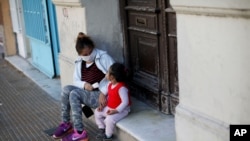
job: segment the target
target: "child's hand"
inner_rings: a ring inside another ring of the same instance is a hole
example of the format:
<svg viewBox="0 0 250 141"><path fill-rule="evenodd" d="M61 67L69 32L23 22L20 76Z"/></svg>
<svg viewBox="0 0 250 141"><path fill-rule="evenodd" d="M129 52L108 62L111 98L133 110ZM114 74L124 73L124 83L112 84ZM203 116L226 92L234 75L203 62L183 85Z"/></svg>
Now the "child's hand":
<svg viewBox="0 0 250 141"><path fill-rule="evenodd" d="M110 109L107 111L107 115L110 115L118 113L119 112L115 109Z"/></svg>
<svg viewBox="0 0 250 141"><path fill-rule="evenodd" d="M102 105L101 107L100 105L97 109L97 111L101 112L103 109Z"/></svg>

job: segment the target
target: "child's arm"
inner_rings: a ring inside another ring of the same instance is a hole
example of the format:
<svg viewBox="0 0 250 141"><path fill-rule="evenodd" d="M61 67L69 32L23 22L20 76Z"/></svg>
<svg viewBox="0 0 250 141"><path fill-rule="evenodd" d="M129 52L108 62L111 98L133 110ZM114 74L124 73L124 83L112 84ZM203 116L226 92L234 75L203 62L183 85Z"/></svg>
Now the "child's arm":
<svg viewBox="0 0 250 141"><path fill-rule="evenodd" d="M128 89L125 87L121 87L119 90L119 95L121 99L121 104L115 109L119 112L120 112L124 110L128 105L129 104L129 100Z"/></svg>

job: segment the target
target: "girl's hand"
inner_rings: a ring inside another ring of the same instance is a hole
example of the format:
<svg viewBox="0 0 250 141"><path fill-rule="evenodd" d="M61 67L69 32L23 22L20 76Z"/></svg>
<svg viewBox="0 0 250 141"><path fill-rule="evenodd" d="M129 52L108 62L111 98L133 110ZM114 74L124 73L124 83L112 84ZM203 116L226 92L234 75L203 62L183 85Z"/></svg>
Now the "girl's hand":
<svg viewBox="0 0 250 141"><path fill-rule="evenodd" d="M94 90L93 89L93 86L89 83L86 82L84 86L84 89L90 91Z"/></svg>
<svg viewBox="0 0 250 141"><path fill-rule="evenodd" d="M100 105L97 109L97 111L101 112L103 109L102 105L101 107Z"/></svg>
<svg viewBox="0 0 250 141"><path fill-rule="evenodd" d="M107 115L110 115L118 113L119 112L115 109L110 109L107 111Z"/></svg>
<svg viewBox="0 0 250 141"><path fill-rule="evenodd" d="M106 105L107 99L106 101L106 96L102 93L100 93L99 98L99 104L100 106L98 107L105 107Z"/></svg>

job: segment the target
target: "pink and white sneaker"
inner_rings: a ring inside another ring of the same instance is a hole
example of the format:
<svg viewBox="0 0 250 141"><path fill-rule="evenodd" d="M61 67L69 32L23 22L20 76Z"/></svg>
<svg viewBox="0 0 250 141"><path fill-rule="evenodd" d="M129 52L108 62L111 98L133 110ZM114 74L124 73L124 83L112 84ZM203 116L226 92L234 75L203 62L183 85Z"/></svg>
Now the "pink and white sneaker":
<svg viewBox="0 0 250 141"><path fill-rule="evenodd" d="M74 129L74 132L72 136L72 140L75 141L88 141L88 135L86 130L82 130L84 131L80 134L78 133L76 129Z"/></svg>

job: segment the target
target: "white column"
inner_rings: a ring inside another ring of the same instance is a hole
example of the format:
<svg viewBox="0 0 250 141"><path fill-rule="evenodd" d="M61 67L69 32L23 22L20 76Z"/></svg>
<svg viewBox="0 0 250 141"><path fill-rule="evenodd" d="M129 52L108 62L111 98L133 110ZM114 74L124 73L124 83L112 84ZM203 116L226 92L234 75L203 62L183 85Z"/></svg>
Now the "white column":
<svg viewBox="0 0 250 141"><path fill-rule="evenodd" d="M83 32L86 33L86 25L85 10L85 6L84 8L81 0L53 0L54 5L55 4L56 8L57 20L59 36L60 52L59 57L61 85L62 87L73 83L73 79L74 63L77 57L77 55L75 47L75 43L77 36L79 32Z"/></svg>
<svg viewBox="0 0 250 141"><path fill-rule="evenodd" d="M180 103L176 109L176 129L177 141L229 141L229 124L250 124L250 114L249 110L250 104L250 62L250 1L246 0L212 0L208 1L200 0L170 0L177 13L178 58L180 96Z"/></svg>

